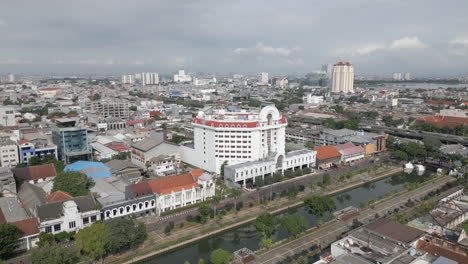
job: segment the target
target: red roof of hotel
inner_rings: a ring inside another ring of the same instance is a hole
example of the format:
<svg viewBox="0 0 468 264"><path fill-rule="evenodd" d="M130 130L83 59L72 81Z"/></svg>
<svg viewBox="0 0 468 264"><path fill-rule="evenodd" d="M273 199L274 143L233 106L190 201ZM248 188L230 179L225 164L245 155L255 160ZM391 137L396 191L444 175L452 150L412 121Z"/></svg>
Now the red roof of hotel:
<svg viewBox="0 0 468 264"><path fill-rule="evenodd" d="M50 87L49 88L45 88L39 89L45 91L50 91L59 90L62 88L58 88Z"/></svg>
<svg viewBox="0 0 468 264"><path fill-rule="evenodd" d="M22 168L16 168L12 170L15 177L18 177L22 179L27 181L34 180L43 179L51 177L55 177L57 175L55 167L53 164L42 164L44 165L39 165Z"/></svg>
<svg viewBox="0 0 468 264"><path fill-rule="evenodd" d="M351 66L352 64L348 62L339 62L334 65L335 66Z"/></svg>
<svg viewBox="0 0 468 264"><path fill-rule="evenodd" d="M109 148L115 151L120 152L129 151L130 149L130 147L122 144L114 143L110 143L112 144L105 145Z"/></svg>
<svg viewBox="0 0 468 264"><path fill-rule="evenodd" d="M344 155L350 155L354 154L363 153L365 152L364 148L363 148L360 146L354 146L352 147L343 149L342 151L341 149L341 153Z"/></svg>
<svg viewBox="0 0 468 264"><path fill-rule="evenodd" d="M183 189L187 190L194 187L198 187L199 185L196 181L198 177L202 175L203 171L200 169L196 169L191 171L191 173L184 174L175 176L170 176L150 181L148 183L154 193L164 194L168 194L174 192L178 192Z"/></svg>
<svg viewBox="0 0 468 264"><path fill-rule="evenodd" d="M314 148L313 150L318 152L316 158L319 160L325 160L331 158L339 157L342 155L333 147L335 146L327 145L328 146L323 146Z"/></svg>
<svg viewBox="0 0 468 264"><path fill-rule="evenodd" d="M126 124L129 125L133 125L146 122L146 121L150 119L138 119L136 120L130 120L126 121Z"/></svg>
<svg viewBox="0 0 468 264"><path fill-rule="evenodd" d="M19 140L18 143L20 145L27 143L31 143L31 141L29 140Z"/></svg>
<svg viewBox="0 0 468 264"><path fill-rule="evenodd" d="M460 263L468 263L468 257L445 248L437 246L431 243L424 240L419 240L416 245L416 249L418 249L426 252L433 256L438 257L442 256L457 262Z"/></svg>
<svg viewBox="0 0 468 264"><path fill-rule="evenodd" d="M150 111L149 113L151 117L156 116L162 116L164 115L160 112L162 111Z"/></svg>
<svg viewBox="0 0 468 264"><path fill-rule="evenodd" d="M62 191L57 191L50 194L45 197L46 201L50 203L62 201L73 199L73 195L72 197L69 193Z"/></svg>
<svg viewBox="0 0 468 264"><path fill-rule="evenodd" d="M205 120L200 118L196 118L191 122L194 123L199 124L207 126L217 127L236 128L254 128L259 126L259 122L255 121L241 121L237 122L227 121L221 121ZM281 116L280 123L283 124L287 123L285 116Z"/></svg>
<svg viewBox="0 0 468 264"><path fill-rule="evenodd" d="M459 117L443 116L436 115L436 116L421 117L416 119L416 122L428 122L440 128L447 127L451 128L455 128L456 126L461 124L468 125L468 118Z"/></svg>
<svg viewBox="0 0 468 264"><path fill-rule="evenodd" d="M22 237L28 236L40 233L39 229L38 228L38 222L37 218L31 218L29 219L23 220L15 222L10 223L14 225L18 228L18 229L21 236Z"/></svg>
<svg viewBox="0 0 468 264"><path fill-rule="evenodd" d="M437 105L441 104L446 105L452 105L456 103L452 101L435 100L428 99L430 100L427 100L428 103Z"/></svg>

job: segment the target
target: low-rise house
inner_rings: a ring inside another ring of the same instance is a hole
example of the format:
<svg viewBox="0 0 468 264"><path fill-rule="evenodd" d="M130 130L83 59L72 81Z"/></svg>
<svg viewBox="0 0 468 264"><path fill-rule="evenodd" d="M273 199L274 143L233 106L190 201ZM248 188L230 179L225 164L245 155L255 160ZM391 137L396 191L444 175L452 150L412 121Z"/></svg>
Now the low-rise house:
<svg viewBox="0 0 468 264"><path fill-rule="evenodd" d="M157 177L158 176L163 176L172 175L176 173L177 173L177 168L179 164L180 161L178 161L173 157L175 156L162 155L158 155L160 156L155 157L150 160L151 168L151 169Z"/></svg>
<svg viewBox="0 0 468 264"><path fill-rule="evenodd" d="M334 146L328 145L327 146L323 146L314 148L313 150L317 152L316 160L316 164L317 168L325 169L328 168L332 167L334 165L339 165L341 161L341 153L337 150L336 150Z"/></svg>
<svg viewBox="0 0 468 264"><path fill-rule="evenodd" d="M71 200L61 201L42 205L37 207L37 216L39 220L39 229L41 232L57 234L64 231L69 232L77 231L91 225L93 223L100 220L101 212L100 214L99 206L95 200L91 195L86 196L82 196L74 198Z"/></svg>
<svg viewBox="0 0 468 264"><path fill-rule="evenodd" d="M443 257L448 259L453 262L446 261L440 263L468 263L468 246L462 244L455 241L449 240L441 236L429 234L426 234L424 237L417 241L415 248L419 251L426 253L436 258Z"/></svg>
<svg viewBox="0 0 468 264"><path fill-rule="evenodd" d="M24 182L20 187L18 193L18 197L26 210L27 210L29 214L33 216L37 216L37 207L38 207L46 203L45 196L46 198L46 192L41 188L33 184L27 183L29 182Z"/></svg>
<svg viewBox="0 0 468 264"><path fill-rule="evenodd" d="M440 150L441 153L448 156L449 155L459 155L465 158L468 158L468 148L460 144L452 144L448 145L442 145L439 150Z"/></svg>
<svg viewBox="0 0 468 264"><path fill-rule="evenodd" d="M18 168L12 169L13 173L15 177L23 180L31 184L35 184L52 181L57 175L55 167L53 164L42 164L44 165L28 166L30 167Z"/></svg>
<svg viewBox="0 0 468 264"><path fill-rule="evenodd" d="M360 146L355 146L351 143L345 143L347 144L343 144L335 145L334 147L341 155L341 162L347 164L355 162L364 159L365 155L365 150Z"/></svg>
<svg viewBox="0 0 468 264"><path fill-rule="evenodd" d="M150 164L150 160L155 157L162 155L170 155L175 157L176 159L180 159L180 153L178 145L163 140L159 140L150 138L146 138L132 145L131 146L131 161L135 164L142 168L146 169L151 166Z"/></svg>
<svg viewBox="0 0 468 264"><path fill-rule="evenodd" d="M129 161L130 160L112 160L105 163L105 165L109 167L112 175L113 176L122 180L130 184L136 183L139 182L143 179L143 169Z"/></svg>
<svg viewBox="0 0 468 264"><path fill-rule="evenodd" d="M8 137L1 137L0 140L0 166L3 167L14 167L19 163L18 147L14 141L13 141Z"/></svg>
<svg viewBox="0 0 468 264"><path fill-rule="evenodd" d="M54 156L57 160L57 146L51 143L48 143L47 139L40 137L33 141L26 139L20 140L18 141L19 155L19 163L24 165L28 165L32 157L41 157L49 155Z"/></svg>
<svg viewBox="0 0 468 264"><path fill-rule="evenodd" d="M13 173L10 168L0 168L0 193L5 197L9 197L16 196L17 193L16 184Z"/></svg>
<svg viewBox="0 0 468 264"><path fill-rule="evenodd" d="M31 218L23 220L19 221L10 223L14 225L15 225L19 231L20 237L18 241L17 247L14 251L20 251L29 250L34 247L36 247L36 244L39 240L39 234L40 232L38 226L39 226L37 218Z"/></svg>

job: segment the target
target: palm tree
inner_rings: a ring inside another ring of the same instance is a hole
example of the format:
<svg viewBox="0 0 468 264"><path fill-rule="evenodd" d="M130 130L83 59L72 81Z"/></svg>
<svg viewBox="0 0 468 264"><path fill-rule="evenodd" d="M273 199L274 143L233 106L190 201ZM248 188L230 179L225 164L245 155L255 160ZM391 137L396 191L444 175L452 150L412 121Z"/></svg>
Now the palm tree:
<svg viewBox="0 0 468 264"><path fill-rule="evenodd" d="M219 204L220 200L221 202L221 197L216 195L212 197L211 203L213 206L214 212L215 217L216 215L217 209L216 205Z"/></svg>
<svg viewBox="0 0 468 264"><path fill-rule="evenodd" d="M240 197L242 193L240 189L234 189L232 192L233 197L235 197L235 208L237 212L237 201L238 197Z"/></svg>

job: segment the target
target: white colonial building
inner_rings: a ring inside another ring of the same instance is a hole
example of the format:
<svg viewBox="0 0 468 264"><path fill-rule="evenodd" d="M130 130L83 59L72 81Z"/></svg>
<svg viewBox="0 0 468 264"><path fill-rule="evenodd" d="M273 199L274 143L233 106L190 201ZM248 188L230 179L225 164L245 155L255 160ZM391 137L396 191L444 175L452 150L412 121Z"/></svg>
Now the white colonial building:
<svg viewBox="0 0 468 264"><path fill-rule="evenodd" d="M64 231L69 232L77 231L84 228L101 219L101 213L98 205L94 198L90 195L77 197L71 200L65 200L41 205L37 207L37 217L39 221L39 228L40 232L51 233L56 234Z"/></svg>

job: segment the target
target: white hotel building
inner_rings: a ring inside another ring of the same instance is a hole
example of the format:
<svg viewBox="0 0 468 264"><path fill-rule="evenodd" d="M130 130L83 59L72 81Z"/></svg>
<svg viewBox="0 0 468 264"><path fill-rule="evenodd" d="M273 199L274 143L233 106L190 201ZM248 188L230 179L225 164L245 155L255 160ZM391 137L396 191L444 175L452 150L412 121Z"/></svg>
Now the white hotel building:
<svg viewBox="0 0 468 264"><path fill-rule="evenodd" d="M227 162L225 169L225 178L229 181L244 184L248 181L255 181L255 177L260 177L289 169L308 167L314 167L316 152L311 150L303 150L285 153L285 129L287 125L287 121L274 106L267 106L258 111L248 112L244 110L233 112L222 109L212 110L205 112L200 111L192 123L194 127L194 146L181 146L182 161L211 172L220 173L220 169L223 163ZM249 173L243 173L248 168Z"/></svg>

